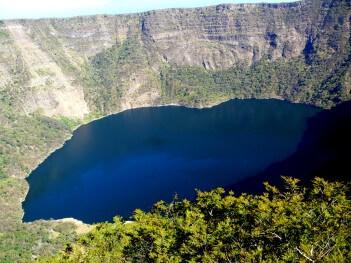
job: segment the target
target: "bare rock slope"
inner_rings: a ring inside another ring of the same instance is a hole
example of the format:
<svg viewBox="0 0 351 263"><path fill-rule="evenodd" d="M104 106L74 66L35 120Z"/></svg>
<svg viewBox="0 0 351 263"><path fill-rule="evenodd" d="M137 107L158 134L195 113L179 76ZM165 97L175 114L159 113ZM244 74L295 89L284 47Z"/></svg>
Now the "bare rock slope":
<svg viewBox="0 0 351 263"><path fill-rule="evenodd" d="M42 113L49 116L60 115L71 117L76 117L81 118L88 113L88 108L84 98L83 88L81 86L72 84L72 79L64 74L61 69L30 37L25 31L25 28L20 24L8 22L6 26L14 42L14 44L19 50L22 56L23 62L26 66L30 76L26 88L28 91L24 96L24 101L23 110L27 113L31 113L42 109Z"/></svg>

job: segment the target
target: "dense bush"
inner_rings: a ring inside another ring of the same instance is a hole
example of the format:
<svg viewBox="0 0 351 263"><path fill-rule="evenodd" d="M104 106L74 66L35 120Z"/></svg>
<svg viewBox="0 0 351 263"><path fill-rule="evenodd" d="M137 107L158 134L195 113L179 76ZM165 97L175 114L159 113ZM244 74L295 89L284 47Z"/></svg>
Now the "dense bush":
<svg viewBox="0 0 351 263"><path fill-rule="evenodd" d="M43 262L205 262L348 262L351 258L351 211L350 200L346 187L340 183L331 183L319 178L314 179L309 189L298 186L298 179L284 178L286 188L282 191L266 183L266 192L260 195L243 194L237 197L233 192L226 192L221 188L208 192L198 192L196 202L175 199L172 203L158 202L150 212L135 211L133 222L126 222L117 216L112 223L104 223L96 225L93 231L81 237L76 243L67 245L65 250L55 257L38 261Z"/></svg>

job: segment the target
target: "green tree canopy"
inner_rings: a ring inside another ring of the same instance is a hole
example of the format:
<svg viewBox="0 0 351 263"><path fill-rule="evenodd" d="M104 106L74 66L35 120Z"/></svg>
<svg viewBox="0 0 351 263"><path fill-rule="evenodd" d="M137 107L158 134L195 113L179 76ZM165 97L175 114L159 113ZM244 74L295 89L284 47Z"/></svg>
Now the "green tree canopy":
<svg viewBox="0 0 351 263"><path fill-rule="evenodd" d="M172 203L158 202L150 212L136 210L132 222L127 222L116 216L113 223L104 223L96 225L93 231L79 238L76 243L67 245L65 251L52 258L39 260L39 262L177 262L349 262L351 258L351 210L349 192L344 184L336 182L331 183L316 177L309 188L301 187L297 179L283 177L286 186L281 190L266 183L266 192L260 195L243 194L237 197L233 192L227 192L220 188L207 192L198 191L196 202L176 199Z"/></svg>

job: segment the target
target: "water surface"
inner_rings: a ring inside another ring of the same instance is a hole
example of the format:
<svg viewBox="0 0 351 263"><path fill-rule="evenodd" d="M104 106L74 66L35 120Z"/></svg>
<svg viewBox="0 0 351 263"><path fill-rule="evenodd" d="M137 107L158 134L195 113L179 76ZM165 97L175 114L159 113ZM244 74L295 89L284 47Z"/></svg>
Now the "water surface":
<svg viewBox="0 0 351 263"><path fill-rule="evenodd" d="M136 208L147 209L158 200L170 201L176 192L182 198L193 198L195 194L194 189L207 190L216 187L226 187L246 178L254 176L276 162L285 159L295 151L306 127L307 120L320 110L314 107L275 100L233 100L209 109L192 109L174 106L134 109L93 122L80 128L74 132L73 138L53 154L28 177L30 189L23 206L25 211L24 220L29 221L41 219L73 217L88 223L110 220L117 214L128 218Z"/></svg>

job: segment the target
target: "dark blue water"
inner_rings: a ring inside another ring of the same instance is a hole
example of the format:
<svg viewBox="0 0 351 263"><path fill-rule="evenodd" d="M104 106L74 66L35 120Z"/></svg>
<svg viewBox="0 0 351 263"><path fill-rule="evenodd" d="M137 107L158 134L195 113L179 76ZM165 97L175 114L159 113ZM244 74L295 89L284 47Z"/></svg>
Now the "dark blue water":
<svg viewBox="0 0 351 263"><path fill-rule="evenodd" d="M136 208L148 209L158 200L170 201L176 192L181 198L193 198L195 194L194 189L207 190L216 187L225 187L257 174L273 163L286 158L294 152L305 130L308 119L320 111L317 108L275 100L233 100L210 109L193 109L171 106L156 108L146 108L131 110L93 122L78 129L71 140L53 154L28 177L30 189L23 206L25 211L24 220L29 221L41 219L73 217L88 223L110 220L117 214L128 218Z"/></svg>

